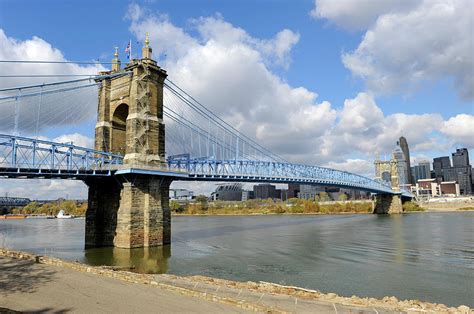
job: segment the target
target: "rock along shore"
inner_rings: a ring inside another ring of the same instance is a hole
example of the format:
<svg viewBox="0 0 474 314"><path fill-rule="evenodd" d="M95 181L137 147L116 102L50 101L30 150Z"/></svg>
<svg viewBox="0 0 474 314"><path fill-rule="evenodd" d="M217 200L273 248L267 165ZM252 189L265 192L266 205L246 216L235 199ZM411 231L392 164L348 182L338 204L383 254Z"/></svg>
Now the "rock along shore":
<svg viewBox="0 0 474 314"><path fill-rule="evenodd" d="M91 266L50 257L15 251L2 248L0 252L0 256L17 259L32 261L36 263L55 266L76 271L112 278L128 282L153 286L176 292L180 294L199 298L210 301L233 305L245 310L270 313L281 313L294 312L284 307L285 302L276 302L277 298L291 297L291 302L299 302L308 306L321 306L331 304L337 314L336 305L346 310L358 310L363 313L367 310L378 312L377 309L387 312L424 313L460 313L465 314L474 313L469 307L462 305L458 307L448 307L442 304L430 303L417 300L399 300L394 297L386 297L382 299L353 297L342 297L330 292L326 294L316 290L312 290L291 286L284 286L273 283L263 282L239 282L202 276L195 276L185 277L170 275L140 274L121 270L108 266ZM239 291L237 297L228 295L231 290ZM252 299L252 296L260 296L258 300ZM265 295L265 300L271 300L266 303L262 300ZM282 307L272 305L280 304Z"/></svg>

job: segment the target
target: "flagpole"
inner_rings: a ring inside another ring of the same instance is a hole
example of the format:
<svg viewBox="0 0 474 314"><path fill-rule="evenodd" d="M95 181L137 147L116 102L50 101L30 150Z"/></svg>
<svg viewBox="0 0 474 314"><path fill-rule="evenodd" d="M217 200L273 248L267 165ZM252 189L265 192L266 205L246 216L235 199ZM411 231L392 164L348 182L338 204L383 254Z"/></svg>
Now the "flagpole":
<svg viewBox="0 0 474 314"><path fill-rule="evenodd" d="M134 60L133 59L132 48L131 40L129 40L130 48L130 61Z"/></svg>

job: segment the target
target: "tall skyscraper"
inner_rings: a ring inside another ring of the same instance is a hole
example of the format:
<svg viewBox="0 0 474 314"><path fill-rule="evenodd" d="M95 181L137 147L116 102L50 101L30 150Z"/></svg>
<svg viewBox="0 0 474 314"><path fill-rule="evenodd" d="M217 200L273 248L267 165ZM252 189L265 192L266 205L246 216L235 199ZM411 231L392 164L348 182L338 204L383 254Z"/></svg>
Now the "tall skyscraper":
<svg viewBox="0 0 474 314"><path fill-rule="evenodd" d="M449 169L451 166L451 162L449 156L443 156L441 157L437 157L433 159L433 169L435 173L435 177L441 182L443 179L443 169Z"/></svg>
<svg viewBox="0 0 474 314"><path fill-rule="evenodd" d="M454 167L466 167L470 165L469 162L469 156L467 148L460 148L456 149L456 152L452 153L453 168Z"/></svg>
<svg viewBox="0 0 474 314"><path fill-rule="evenodd" d="M431 174L430 171L430 162L428 161L422 161L424 162L419 162L419 164L412 167L411 166L412 173L412 177L413 175L412 181L416 184L418 180L423 179L429 179Z"/></svg>
<svg viewBox="0 0 474 314"><path fill-rule="evenodd" d="M403 152L405 158L406 166L406 172L405 174L406 178L406 182L410 184L414 184L412 181L411 167L410 164L410 156L408 144L406 138L402 136L402 137L399 138L399 143L400 147Z"/></svg>
<svg viewBox="0 0 474 314"><path fill-rule="evenodd" d="M461 194L472 194L472 170L471 166L469 162L469 156L467 148L457 148L456 152L452 153L452 158L453 164L452 171L456 180L459 184L459 189L460 187Z"/></svg>
<svg viewBox="0 0 474 314"><path fill-rule="evenodd" d="M397 142L397 146L396 147L393 151L393 157L397 162L397 167L399 182L400 185L404 185L409 184L410 181L407 176L408 175L407 164L405 156L399 144L399 142Z"/></svg>

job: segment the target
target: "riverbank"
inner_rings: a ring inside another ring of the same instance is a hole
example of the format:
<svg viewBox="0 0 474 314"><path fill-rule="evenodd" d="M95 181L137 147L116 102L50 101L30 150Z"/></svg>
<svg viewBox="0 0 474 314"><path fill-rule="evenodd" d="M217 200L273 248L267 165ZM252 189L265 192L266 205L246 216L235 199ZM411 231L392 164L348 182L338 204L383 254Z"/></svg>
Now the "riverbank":
<svg viewBox="0 0 474 314"><path fill-rule="evenodd" d="M287 214L348 214L369 213L373 213L373 201L369 200L345 201L321 201L292 198L287 201L274 200L270 199L264 200L232 201L215 201L209 202L204 200L193 202L188 202L181 204L175 201L170 201L170 206L172 214L201 215L246 215Z"/></svg>
<svg viewBox="0 0 474 314"><path fill-rule="evenodd" d="M0 249L0 286L4 288L1 292L0 307L21 311L72 311L89 312L93 311L110 312L148 312L152 311L169 312L241 312L249 311L271 313L306 312L334 313L343 312L372 313L376 312L393 313L405 312L410 313L422 312L435 313L474 313L466 306L453 307L414 300L398 300L394 297L386 297L382 299L350 297L342 297L332 293L325 294L318 291L263 282L239 282L200 276L185 277L169 275L138 274L107 267L95 267L27 253Z"/></svg>

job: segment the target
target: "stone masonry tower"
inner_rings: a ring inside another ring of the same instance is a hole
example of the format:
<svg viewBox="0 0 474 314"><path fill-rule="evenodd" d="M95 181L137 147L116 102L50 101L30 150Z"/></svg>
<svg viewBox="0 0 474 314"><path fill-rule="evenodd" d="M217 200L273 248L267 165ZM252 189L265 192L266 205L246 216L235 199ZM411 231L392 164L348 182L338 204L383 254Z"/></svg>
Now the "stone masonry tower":
<svg viewBox="0 0 474 314"><path fill-rule="evenodd" d="M120 174L112 177L88 179L86 183L89 187L89 203L86 219L86 247L114 246L125 248L157 246L170 243L169 185L171 181L164 177L146 174L146 170L159 168L165 162L165 130L163 122L163 85L167 75L165 70L161 69L151 57L152 52L147 35L145 45L142 50L142 59L134 59L121 71L117 51L114 56L111 74L126 74L101 80L101 86L99 90L98 117L96 126L95 149L124 155L124 164Z"/></svg>

